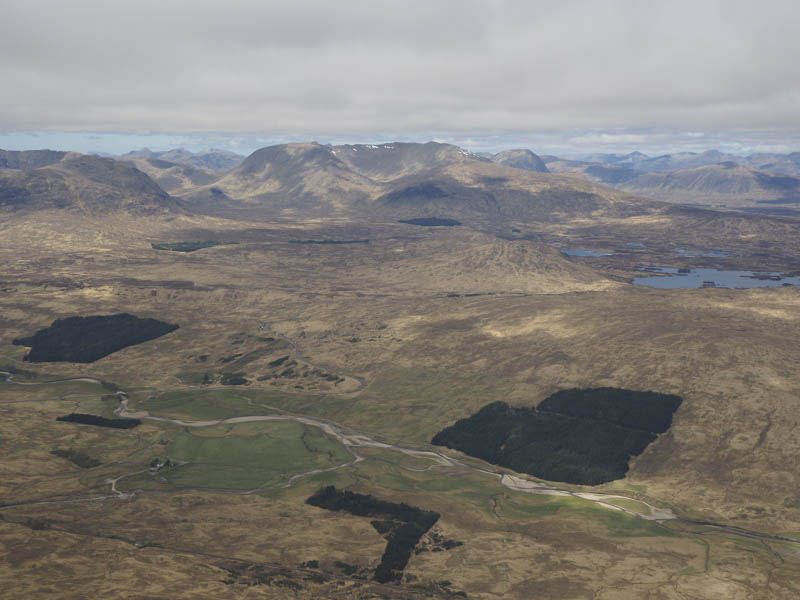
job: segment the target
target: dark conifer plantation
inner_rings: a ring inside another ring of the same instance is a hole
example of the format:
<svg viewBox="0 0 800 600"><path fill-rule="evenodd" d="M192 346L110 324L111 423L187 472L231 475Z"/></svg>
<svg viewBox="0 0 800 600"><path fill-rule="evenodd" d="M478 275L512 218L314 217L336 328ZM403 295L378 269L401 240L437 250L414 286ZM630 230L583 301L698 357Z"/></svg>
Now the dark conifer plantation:
<svg viewBox="0 0 800 600"><path fill-rule="evenodd" d="M24 360L32 362L69 362L90 363L121 349L157 338L177 329L176 325L149 318L142 319L126 313L112 315L79 317L71 317L55 320L51 326L40 330L31 336L12 340L15 345L31 346L31 351L26 355Z"/></svg>
<svg viewBox="0 0 800 600"><path fill-rule="evenodd" d="M595 485L624 477L631 457L639 455L660 434L670 427L673 415L683 400L678 396L613 388L563 390L551 395L536 408L514 408L501 401L489 404L470 417L459 421L435 435L431 443L452 448L492 463L549 480L588 485Z"/></svg>
<svg viewBox="0 0 800 600"><path fill-rule="evenodd" d="M439 519L439 513L427 511L401 503L394 503L381 500L370 495L338 490L333 485L323 488L307 499L305 503L329 510L347 512L355 516L370 517L374 519L371 523L376 530L387 539L387 545L374 576L377 581L384 583L400 579L414 549L421 538Z"/></svg>

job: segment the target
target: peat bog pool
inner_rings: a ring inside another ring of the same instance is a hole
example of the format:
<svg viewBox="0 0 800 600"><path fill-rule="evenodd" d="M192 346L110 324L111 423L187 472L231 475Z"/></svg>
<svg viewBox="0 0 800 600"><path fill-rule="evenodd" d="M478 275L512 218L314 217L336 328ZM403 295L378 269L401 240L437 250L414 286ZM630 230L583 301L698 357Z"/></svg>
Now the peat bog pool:
<svg viewBox="0 0 800 600"><path fill-rule="evenodd" d="M678 256L690 258L702 257L719 258L725 258L731 256L731 251L727 250L711 249L692 249L678 248L674 251Z"/></svg>
<svg viewBox="0 0 800 600"><path fill-rule="evenodd" d="M800 286L800 277L788 277L776 272L761 272L734 270L721 270L710 268L682 269L671 267L646 266L639 269L653 274L633 278L632 284L667 289L716 287L734 289L791 286Z"/></svg>
<svg viewBox="0 0 800 600"><path fill-rule="evenodd" d="M729 250L702 248L677 248L671 252L676 256L684 258L728 258L733 252ZM600 257L611 256L619 253L610 251L600 251L583 248L568 248L560 251L567 256L586 257ZM625 250L640 250L647 249L646 244L639 242L629 242L625 244Z"/></svg>
<svg viewBox="0 0 800 600"><path fill-rule="evenodd" d="M562 253L568 256L589 257L597 257L610 256L614 254L613 252L607 252L603 253L585 249L577 248L568 249L562 250Z"/></svg>

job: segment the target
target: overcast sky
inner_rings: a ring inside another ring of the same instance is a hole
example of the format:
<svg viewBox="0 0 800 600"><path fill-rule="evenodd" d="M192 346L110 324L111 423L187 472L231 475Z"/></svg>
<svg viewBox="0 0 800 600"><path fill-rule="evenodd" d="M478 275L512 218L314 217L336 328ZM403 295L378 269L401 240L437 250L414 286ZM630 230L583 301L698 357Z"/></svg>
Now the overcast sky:
<svg viewBox="0 0 800 600"><path fill-rule="evenodd" d="M77 144L73 149L115 151L146 145L218 146L246 152L265 143L289 140L365 141L442 139L482 150L525 144L540 152L573 147L585 150L665 149L722 147L731 151L800 150L800 2L786 0L601 1L405 0L317 1L95 0L0 0L0 146Z"/></svg>

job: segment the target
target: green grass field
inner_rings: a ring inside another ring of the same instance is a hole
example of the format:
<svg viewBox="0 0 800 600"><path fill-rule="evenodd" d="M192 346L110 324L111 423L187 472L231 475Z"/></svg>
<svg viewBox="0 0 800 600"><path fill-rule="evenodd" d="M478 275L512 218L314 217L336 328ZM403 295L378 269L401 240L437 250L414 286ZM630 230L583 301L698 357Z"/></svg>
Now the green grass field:
<svg viewBox="0 0 800 600"><path fill-rule="evenodd" d="M312 476L301 485L311 491L326 485L332 485L382 497L403 498L414 496L421 504L426 496L436 497L440 503L444 497L449 508L443 512L463 514L466 509L475 510L486 518L520 522L550 518L556 516L563 519L574 519L576 523L582 523L600 535L611 537L639 537L674 536L674 532L658 524L600 506L591 501L572 497L531 494L509 490L499 485L496 477L475 473L454 473L446 470L412 471L391 463L391 459L377 460L373 457L350 468Z"/></svg>
<svg viewBox="0 0 800 600"><path fill-rule="evenodd" d="M269 407L293 413L326 418L358 429L369 435L382 435L392 439L428 444L433 435L457 416L467 416L482 406L494 400L511 398L515 392L515 387L496 378L475 375L463 376L454 371L441 372L429 370L390 369L380 375L365 391L354 397L295 393L258 389L231 389L215 387L164 392L153 400L142 401L132 397L130 408L147 410L156 415L189 420L206 420L248 415L271 414ZM179 373L181 379L199 380L200 371Z"/></svg>
<svg viewBox="0 0 800 600"><path fill-rule="evenodd" d="M149 488L201 488L245 491L263 487L277 486L287 482L292 475L316 469L330 468L350 461L350 456L342 445L325 435L317 428L288 421L277 421L214 426L194 429L169 430L163 435L168 442L159 452L182 465L164 470L154 475L147 473L120 480L120 489Z"/></svg>
<svg viewBox="0 0 800 600"><path fill-rule="evenodd" d="M649 514L649 510L646 505L633 499L613 498L609 498L605 502L635 512L645 514Z"/></svg>
<svg viewBox="0 0 800 600"><path fill-rule="evenodd" d="M268 390L253 390L212 387L204 389L178 390L161 393L156 398L147 400L145 396L131 398L130 408L146 410L155 415L181 419L190 421L229 418L239 416L261 415L275 413L272 408L307 414L319 414L323 411L308 410L311 406L328 401L319 397Z"/></svg>
<svg viewBox="0 0 800 600"><path fill-rule="evenodd" d="M9 363L16 362L21 363L29 348L17 345L4 345L0 347L0 362L5 363Z"/></svg>

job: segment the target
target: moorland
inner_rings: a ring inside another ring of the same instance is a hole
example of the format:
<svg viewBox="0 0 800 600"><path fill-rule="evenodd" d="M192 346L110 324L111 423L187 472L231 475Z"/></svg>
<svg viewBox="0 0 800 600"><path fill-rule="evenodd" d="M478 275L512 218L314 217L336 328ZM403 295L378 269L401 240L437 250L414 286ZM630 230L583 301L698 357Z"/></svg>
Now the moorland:
<svg viewBox="0 0 800 600"><path fill-rule="evenodd" d="M8 597L80 597L93 596L279 598L795 598L800 592L800 486L798 428L800 296L796 287L667 289L630 284L646 265L798 273L800 221L790 216L705 208L651 200L574 175L511 167L446 144L323 145L306 143L263 148L227 169L196 173L164 156L123 160L67 153L3 153L0 171L0 341L0 569ZM544 479L431 443L437 434L498 401L519 414L543 414L558 392L606 388L680 397L668 427L648 430L648 443L622 471L594 486ZM178 327L164 334L120 345L90 361L25 361L32 347L18 344L62 320L125 314ZM306 502L331 486L351 499L439 515L426 531L399 518L360 516ZM401 530L417 540L402 569L376 577L388 544ZM124 429L59 418L70 414L140 421ZM590 249L597 256L567 256L568 248ZM170 171L170 184L158 182L157 171Z"/></svg>

